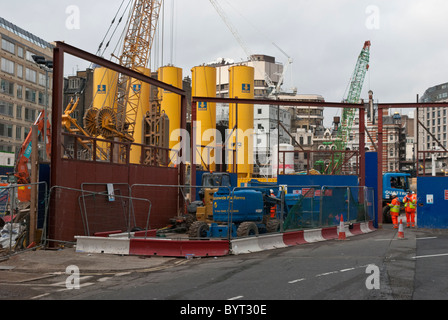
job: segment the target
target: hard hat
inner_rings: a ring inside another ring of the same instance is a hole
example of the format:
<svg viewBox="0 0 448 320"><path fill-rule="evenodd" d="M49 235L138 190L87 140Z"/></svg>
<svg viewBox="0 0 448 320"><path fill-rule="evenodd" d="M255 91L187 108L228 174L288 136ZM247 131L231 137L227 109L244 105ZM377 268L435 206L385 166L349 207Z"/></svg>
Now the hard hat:
<svg viewBox="0 0 448 320"><path fill-rule="evenodd" d="M270 193L273 194L274 193L273 189L270 189Z"/></svg>
<svg viewBox="0 0 448 320"><path fill-rule="evenodd" d="M392 199L393 198L397 196L396 192L393 192L391 195Z"/></svg>

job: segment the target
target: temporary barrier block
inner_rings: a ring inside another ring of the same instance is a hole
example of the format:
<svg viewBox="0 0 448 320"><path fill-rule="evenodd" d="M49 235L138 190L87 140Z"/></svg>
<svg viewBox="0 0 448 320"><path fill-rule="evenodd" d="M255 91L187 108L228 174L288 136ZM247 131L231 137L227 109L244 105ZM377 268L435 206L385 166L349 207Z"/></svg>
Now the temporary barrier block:
<svg viewBox="0 0 448 320"><path fill-rule="evenodd" d="M291 246L296 245L303 244L307 243L304 238L304 231L302 230L298 231L293 231L285 232L283 235L283 241L286 245Z"/></svg>
<svg viewBox="0 0 448 320"><path fill-rule="evenodd" d="M214 256L223 256L229 254L229 241L225 240L181 240L159 239L150 239L134 238L130 240L130 255L144 255L149 256L154 255L172 257L182 257L188 255L197 257Z"/></svg>
<svg viewBox="0 0 448 320"><path fill-rule="evenodd" d="M322 228L322 229L321 233L323 238L327 240L338 239L338 230L337 226L333 226L335 227L330 227Z"/></svg>

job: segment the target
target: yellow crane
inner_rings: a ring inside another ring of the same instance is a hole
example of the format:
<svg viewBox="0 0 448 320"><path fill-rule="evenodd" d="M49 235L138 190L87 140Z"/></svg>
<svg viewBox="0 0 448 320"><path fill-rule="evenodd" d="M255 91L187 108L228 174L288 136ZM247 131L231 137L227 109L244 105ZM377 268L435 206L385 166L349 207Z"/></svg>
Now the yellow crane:
<svg viewBox="0 0 448 320"><path fill-rule="evenodd" d="M98 134L108 139L116 137L133 142L134 140L133 136L136 123L136 119L140 97L140 91L136 88L131 87L131 82L128 76L121 74L118 78L117 90L115 102L116 106L105 106L99 109L88 109L85 126L92 135ZM120 65L138 72L141 72L143 68L147 68L161 8L162 0L134 0L126 28L126 33L123 42L122 52L118 59Z"/></svg>

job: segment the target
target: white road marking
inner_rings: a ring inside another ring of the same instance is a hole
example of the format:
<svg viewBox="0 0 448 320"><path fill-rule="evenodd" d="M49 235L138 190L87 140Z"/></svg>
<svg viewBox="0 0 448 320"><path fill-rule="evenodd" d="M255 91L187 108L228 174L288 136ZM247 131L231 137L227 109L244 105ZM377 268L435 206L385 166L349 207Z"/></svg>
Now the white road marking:
<svg viewBox="0 0 448 320"><path fill-rule="evenodd" d="M298 279L287 282L291 284L298 282L306 280L305 278L300 278L302 279Z"/></svg>
<svg viewBox="0 0 448 320"><path fill-rule="evenodd" d="M424 240L431 239L435 239L438 237L423 237L421 238L416 238L416 240Z"/></svg>
<svg viewBox="0 0 448 320"><path fill-rule="evenodd" d="M80 288L86 287L89 286L96 284L92 282L86 282L88 283L84 283L80 284ZM66 288L62 288L55 291L57 292L61 292L66 291L77 290L79 289L70 289Z"/></svg>
<svg viewBox="0 0 448 320"><path fill-rule="evenodd" d="M315 277L319 277L328 275L337 273L340 271L331 271L333 272L329 272L316 275Z"/></svg>
<svg viewBox="0 0 448 320"><path fill-rule="evenodd" d="M448 256L448 253L443 253L445 254L440 254L426 255L418 256L414 256L413 259L423 258L436 257L444 256Z"/></svg>
<svg viewBox="0 0 448 320"><path fill-rule="evenodd" d="M97 280L99 282L104 282L110 279L112 279L112 277L104 277Z"/></svg>
<svg viewBox="0 0 448 320"><path fill-rule="evenodd" d="M237 296L232 298L226 299L229 300L235 300L243 298L245 296Z"/></svg>
<svg viewBox="0 0 448 320"><path fill-rule="evenodd" d="M66 287L66 281L62 281L64 282L60 282L51 284L51 286L61 286ZM85 280L90 279L88 278L92 278L92 276L84 276L79 278L80 283Z"/></svg>
<svg viewBox="0 0 448 320"><path fill-rule="evenodd" d="M367 265L363 266L355 267L343 269L335 271L332 271L324 273L319 274L314 276L315 278L325 276L334 274L341 273L354 270L358 268L364 268L368 266ZM297 279L289 281L288 282L289 284L293 284L299 282L307 280L306 278L299 278L301 279Z"/></svg>
<svg viewBox="0 0 448 320"><path fill-rule="evenodd" d="M47 296L51 293L45 293L31 298L32 299L39 299L43 297Z"/></svg>

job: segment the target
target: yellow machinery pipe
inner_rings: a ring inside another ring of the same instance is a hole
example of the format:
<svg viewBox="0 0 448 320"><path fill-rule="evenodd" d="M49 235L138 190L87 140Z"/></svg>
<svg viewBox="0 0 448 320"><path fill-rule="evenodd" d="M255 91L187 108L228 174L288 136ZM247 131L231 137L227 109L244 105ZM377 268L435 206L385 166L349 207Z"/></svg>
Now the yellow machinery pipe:
<svg viewBox="0 0 448 320"><path fill-rule="evenodd" d="M219 153L215 151L216 145L216 104L208 102L199 102L197 105L197 121L196 125L198 129L196 133L196 144L198 147L194 148L195 156L199 164L199 159L203 168L211 171L215 171L217 161L216 157ZM192 69L192 96L211 97L216 97L216 68L209 66L198 66L193 68ZM207 146L205 148L199 146ZM218 162L222 162L220 158Z"/></svg>
<svg viewBox="0 0 448 320"><path fill-rule="evenodd" d="M238 178L242 179L251 177L253 172L253 138L254 104L229 104L229 130L232 130L232 134L229 140L228 146L232 152L228 152L229 171L238 173ZM249 66L240 65L229 67L229 98L254 99L254 68Z"/></svg>
<svg viewBox="0 0 448 320"><path fill-rule="evenodd" d="M162 111L166 114L169 120L169 133L170 139L169 144L169 148L172 149L180 143L180 136L176 133L181 127L181 97L177 94L159 88L158 93ZM165 66L158 69L158 80L166 83L180 89L183 87L182 80L182 69L174 66ZM170 151L170 162L176 162L176 151Z"/></svg>

